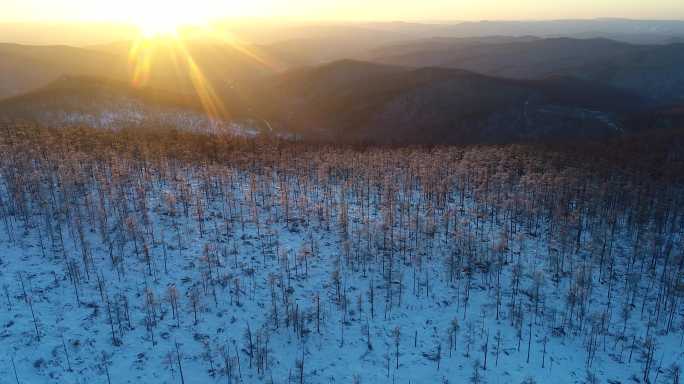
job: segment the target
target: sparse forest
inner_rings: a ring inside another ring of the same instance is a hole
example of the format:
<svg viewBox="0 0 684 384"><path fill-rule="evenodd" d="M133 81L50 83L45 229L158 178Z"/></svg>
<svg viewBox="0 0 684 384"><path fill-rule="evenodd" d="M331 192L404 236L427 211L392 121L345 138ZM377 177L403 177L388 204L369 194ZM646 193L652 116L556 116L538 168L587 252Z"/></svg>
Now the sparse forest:
<svg viewBox="0 0 684 384"><path fill-rule="evenodd" d="M86 128L51 129L6 123L0 129L0 383L466 383L680 383L684 352L684 135L667 131L586 144L410 147L343 146L162 131L108 131Z"/></svg>

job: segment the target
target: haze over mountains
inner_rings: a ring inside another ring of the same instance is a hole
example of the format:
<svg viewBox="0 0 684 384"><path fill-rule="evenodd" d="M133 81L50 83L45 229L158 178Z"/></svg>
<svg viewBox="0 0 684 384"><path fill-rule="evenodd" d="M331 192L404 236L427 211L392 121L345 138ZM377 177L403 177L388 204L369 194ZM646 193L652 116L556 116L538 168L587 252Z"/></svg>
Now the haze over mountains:
<svg viewBox="0 0 684 384"><path fill-rule="evenodd" d="M533 36L544 37L605 38L634 43L662 44L682 41L684 37L684 20L634 20L614 18L533 21L484 21L420 23L414 22L275 22L264 19L240 19L211 22L212 31L237 37L244 41L260 45L268 45L296 40L357 40L358 45L382 45L392 41L404 41L438 37ZM0 23L0 35L3 41L34 45L60 45L86 46L134 39L138 32L136 27L128 24L95 22L69 23L7 23ZM187 27L182 32L196 36L202 36L203 29ZM368 41L360 41L363 37Z"/></svg>
<svg viewBox="0 0 684 384"><path fill-rule="evenodd" d="M134 119L138 124L165 121L165 125L181 127L185 123L169 124L172 116L201 113L207 102L198 93L210 93L218 113L209 120L221 120L221 127L244 121L253 128L328 140L435 143L498 142L598 137L657 127L667 127L681 120L681 107L684 103L684 47L684 21L585 20L581 21L521 22L489 22L446 24L374 23L347 25L297 25L257 29L244 24L234 28L250 39L220 39L191 34L181 45L159 39L136 49L131 41L113 41L79 47L0 44L0 114L4 118L32 119L54 125L106 121L109 128L132 123L131 114L124 111L127 104L147 117ZM201 118L198 123L208 130L217 124ZM73 100L88 99L79 106L76 119ZM140 92L165 97L140 97Z"/></svg>

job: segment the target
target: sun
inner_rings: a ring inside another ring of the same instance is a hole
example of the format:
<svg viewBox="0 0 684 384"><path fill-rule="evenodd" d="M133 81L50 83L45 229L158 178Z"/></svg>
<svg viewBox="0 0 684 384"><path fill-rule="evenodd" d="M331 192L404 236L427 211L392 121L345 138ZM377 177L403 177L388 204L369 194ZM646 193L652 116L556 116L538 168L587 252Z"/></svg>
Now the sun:
<svg viewBox="0 0 684 384"><path fill-rule="evenodd" d="M191 5L187 1L159 0L147 0L141 2L132 12L134 21L143 37L177 36L180 28L189 25L202 25L208 21L198 12L198 8Z"/></svg>
<svg viewBox="0 0 684 384"><path fill-rule="evenodd" d="M136 23L142 36L147 38L173 36L176 36L179 28L182 24L173 20L163 19L147 19Z"/></svg>

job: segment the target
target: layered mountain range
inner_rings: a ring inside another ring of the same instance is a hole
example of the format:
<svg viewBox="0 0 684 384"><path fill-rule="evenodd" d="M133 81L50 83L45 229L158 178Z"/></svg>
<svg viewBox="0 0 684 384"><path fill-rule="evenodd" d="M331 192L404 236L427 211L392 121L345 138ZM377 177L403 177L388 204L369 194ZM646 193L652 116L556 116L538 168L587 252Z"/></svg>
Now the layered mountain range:
<svg viewBox="0 0 684 384"><path fill-rule="evenodd" d="M396 41L380 34L377 42L341 45L337 51L333 40L326 50L322 40L296 39L268 44L250 44L204 39L173 41L160 39L143 43L125 42L83 47L0 44L0 118L30 120L54 126L84 124L114 128L135 124L141 127L152 124L206 131L241 124L259 132L274 132L319 140L396 143L450 143L531 141L612 136L639 130L674 127L681 123L684 99L684 43L636 44L602 38L572 38L520 36L435 37Z"/></svg>

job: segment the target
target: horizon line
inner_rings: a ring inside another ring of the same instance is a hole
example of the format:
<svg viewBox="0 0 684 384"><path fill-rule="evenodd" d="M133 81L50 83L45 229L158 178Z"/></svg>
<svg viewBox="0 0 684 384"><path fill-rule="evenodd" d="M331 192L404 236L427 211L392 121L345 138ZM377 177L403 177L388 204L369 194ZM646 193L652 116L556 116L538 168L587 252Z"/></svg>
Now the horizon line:
<svg viewBox="0 0 684 384"><path fill-rule="evenodd" d="M423 18L409 19L345 19L323 18L302 18L287 16L239 16L233 17L227 16L207 20L206 24L211 24L231 22L254 21L274 23L333 24L355 24L372 23L391 24L395 23L416 24L431 24L440 25L474 23L501 22L519 23L552 22L563 22L604 21L649 22L684 22L684 18L635 18L614 16L598 17L541 18L519 19L495 18L473 19L443 19ZM0 24L35 24L58 25L81 24L108 25L135 26L134 22L122 20L96 19L23 19L21 20L0 20ZM186 23L181 26L192 26L197 24Z"/></svg>

